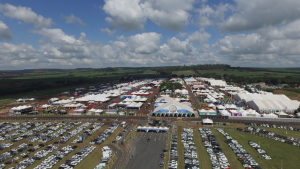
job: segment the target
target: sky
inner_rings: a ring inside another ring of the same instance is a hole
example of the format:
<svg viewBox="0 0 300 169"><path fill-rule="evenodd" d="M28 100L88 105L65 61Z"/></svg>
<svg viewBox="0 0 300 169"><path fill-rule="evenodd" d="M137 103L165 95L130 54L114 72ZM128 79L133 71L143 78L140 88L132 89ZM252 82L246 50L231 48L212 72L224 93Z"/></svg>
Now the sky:
<svg viewBox="0 0 300 169"><path fill-rule="evenodd" d="M185 0L79 0L70 1L54 0L49 1L33 0L28 1L20 0L1 0L0 5L0 70L51 68L93 68L116 67L146 67L209 64L228 64L232 66L249 67L299 67L300 59L300 1L294 0Z"/></svg>

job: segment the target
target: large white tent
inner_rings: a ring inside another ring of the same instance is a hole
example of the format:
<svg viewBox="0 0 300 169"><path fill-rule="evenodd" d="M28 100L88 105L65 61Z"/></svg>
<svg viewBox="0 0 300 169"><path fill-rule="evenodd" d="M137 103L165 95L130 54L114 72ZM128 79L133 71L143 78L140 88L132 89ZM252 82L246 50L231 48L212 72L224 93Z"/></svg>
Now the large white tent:
<svg viewBox="0 0 300 169"><path fill-rule="evenodd" d="M234 94L234 99L235 99L242 102L246 102L254 100L281 100L290 101L290 100L286 95L280 94L276 94L272 95L270 94L266 95L260 94L243 94L239 93L235 95Z"/></svg>
<svg viewBox="0 0 300 169"><path fill-rule="evenodd" d="M234 95L234 98L239 101L246 103L246 105L257 110L258 111L263 112L267 112L284 111L289 113L293 113L299 106L299 102L295 100L290 100L287 96L279 94L269 94L265 95L261 94L243 94L237 93L239 94Z"/></svg>
<svg viewBox="0 0 300 169"><path fill-rule="evenodd" d="M292 113L299 107L299 103L298 101L286 100L253 100L246 103L249 107L254 108L258 111L265 112L286 111L284 112Z"/></svg>
<svg viewBox="0 0 300 169"><path fill-rule="evenodd" d="M211 86L227 86L227 83L226 82L222 80L208 79L207 81L209 82Z"/></svg>

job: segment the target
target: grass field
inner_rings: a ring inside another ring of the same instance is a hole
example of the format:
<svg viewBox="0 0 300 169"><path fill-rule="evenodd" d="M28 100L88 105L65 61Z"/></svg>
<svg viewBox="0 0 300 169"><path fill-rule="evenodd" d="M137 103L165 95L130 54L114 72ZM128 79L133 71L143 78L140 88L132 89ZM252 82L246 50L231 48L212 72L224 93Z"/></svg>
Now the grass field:
<svg viewBox="0 0 300 169"><path fill-rule="evenodd" d="M282 71L285 69L280 70L274 69L265 69L260 71L256 71L244 69L229 69L225 70L199 70L197 71L201 74L212 73L223 76L225 74L230 75L252 77L263 77L264 75L277 77L294 76L299 76L300 72L300 71L294 70L296 71L287 71L289 70Z"/></svg>
<svg viewBox="0 0 300 169"><path fill-rule="evenodd" d="M199 130L197 128L195 129L193 135L194 133L194 141L197 151L198 158L199 160L200 168L212 168L212 166L210 162L210 158L207 152L206 153L206 148L205 148L203 143L202 142L202 141Z"/></svg>
<svg viewBox="0 0 300 169"><path fill-rule="evenodd" d="M245 149L257 162L262 168L273 169L280 169L281 159L283 159L283 168L293 169L299 167L300 163L296 154L300 152L300 148L266 138L234 130L238 127L242 128L247 127L243 124L232 123L226 126L220 126L210 127L218 142L225 155L230 163L232 168L236 169L243 168L241 164L237 159L235 154L228 145L224 141L227 139L215 129L218 128L223 128L232 138L237 140ZM194 142L195 142L199 157L200 168L211 168L210 160L205 148L202 143L198 128L201 125L189 125L186 123L180 122L175 124L178 126L178 130L177 134L181 135L182 127L195 126L194 135ZM300 132L288 130L263 127L257 127L263 129L273 132L277 134L290 136L296 138L300 138ZM252 140L259 144L260 142L261 148L265 150L267 154L271 156L272 160L268 160L262 159L259 153L253 148L249 146L248 141ZM183 161L182 157L183 149L182 144L178 144L178 157L179 155L178 164L180 168L185 166L181 164ZM182 138L179 135L178 140Z"/></svg>
<svg viewBox="0 0 300 169"><path fill-rule="evenodd" d="M297 100L300 101L300 94L296 92L285 90L274 90L273 93L276 94L283 94L287 96L288 97L293 100Z"/></svg>
<svg viewBox="0 0 300 169"><path fill-rule="evenodd" d="M172 74L175 74L179 76L184 75L185 76L189 76L196 75L196 73L195 72L191 70L186 70L188 71L173 71Z"/></svg>
<svg viewBox="0 0 300 169"><path fill-rule="evenodd" d="M229 131L226 131L232 138L238 140L238 141L245 149L257 162L262 168L275 169L281 168L280 167L281 163L280 159L282 158L286 158L285 162L284 163L284 168L298 168L300 164L299 158L293 154L297 154L300 150L300 148L266 138L252 135L247 133L237 131L233 131L227 130ZM267 160L261 159L261 157L258 152L247 143L250 140L254 141L258 143L260 142L261 148L265 150L267 154L271 156L272 160Z"/></svg>

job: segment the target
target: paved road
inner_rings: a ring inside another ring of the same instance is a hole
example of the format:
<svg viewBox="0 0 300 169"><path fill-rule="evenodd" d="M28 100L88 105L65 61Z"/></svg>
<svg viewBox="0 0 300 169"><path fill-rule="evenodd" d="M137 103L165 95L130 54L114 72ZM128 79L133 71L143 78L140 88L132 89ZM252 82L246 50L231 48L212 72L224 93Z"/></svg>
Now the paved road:
<svg viewBox="0 0 300 169"><path fill-rule="evenodd" d="M133 142L134 147L131 147L130 152L133 156L133 157L128 163L125 169L156 169L160 168L159 166L159 162L163 160L160 155L165 147L167 138L167 133L161 133L151 132L145 133L141 132L143 133L138 133L135 139ZM148 143L147 140L149 137L150 141Z"/></svg>

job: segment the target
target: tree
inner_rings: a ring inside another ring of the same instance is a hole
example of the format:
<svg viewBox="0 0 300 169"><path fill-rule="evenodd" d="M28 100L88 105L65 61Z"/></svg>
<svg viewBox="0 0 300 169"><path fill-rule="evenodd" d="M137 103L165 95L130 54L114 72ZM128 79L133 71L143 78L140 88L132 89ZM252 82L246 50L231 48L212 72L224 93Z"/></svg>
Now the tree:
<svg viewBox="0 0 300 169"><path fill-rule="evenodd" d="M249 92L252 92L250 87L249 86L245 86L245 90Z"/></svg>
<svg viewBox="0 0 300 169"><path fill-rule="evenodd" d="M256 85L256 87L255 85L256 89L261 90L261 85Z"/></svg>

